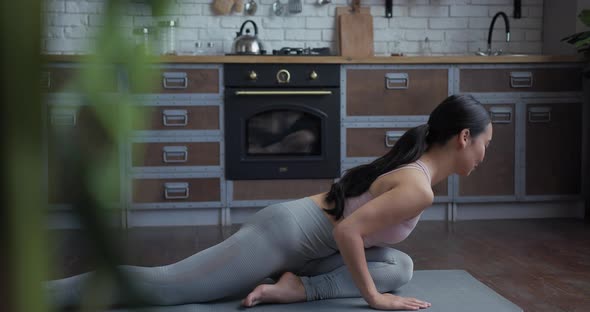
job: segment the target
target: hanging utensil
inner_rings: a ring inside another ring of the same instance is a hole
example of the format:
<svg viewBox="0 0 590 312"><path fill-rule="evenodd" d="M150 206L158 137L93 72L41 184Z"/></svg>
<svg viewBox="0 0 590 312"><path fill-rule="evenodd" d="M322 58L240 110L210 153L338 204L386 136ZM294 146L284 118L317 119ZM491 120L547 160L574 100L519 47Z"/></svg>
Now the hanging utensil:
<svg viewBox="0 0 590 312"><path fill-rule="evenodd" d="M284 9L284 5L279 1L281 0L277 0L273 3L272 8L272 10L275 15L278 16L282 16L285 10Z"/></svg>
<svg viewBox="0 0 590 312"><path fill-rule="evenodd" d="M250 15L254 15L256 13L257 7L257 3L254 1L256 0L249 0L244 6L244 10L246 14Z"/></svg>
<svg viewBox="0 0 590 312"><path fill-rule="evenodd" d="M291 13L293 14L302 12L302 1L300 0L289 0L288 3L289 13Z"/></svg>
<svg viewBox="0 0 590 312"><path fill-rule="evenodd" d="M392 9L393 11L393 4L392 0L386 0L386 12L385 17L388 18L392 18L393 16Z"/></svg>

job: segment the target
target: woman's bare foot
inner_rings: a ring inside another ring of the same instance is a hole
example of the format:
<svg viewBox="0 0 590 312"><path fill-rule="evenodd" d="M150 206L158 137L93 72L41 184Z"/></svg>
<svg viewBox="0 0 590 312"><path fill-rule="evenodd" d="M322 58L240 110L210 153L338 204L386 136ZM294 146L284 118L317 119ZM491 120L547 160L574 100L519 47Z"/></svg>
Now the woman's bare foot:
<svg viewBox="0 0 590 312"><path fill-rule="evenodd" d="M252 307L261 303L289 303L306 301L306 295L304 286L299 277L290 272L285 272L276 284L265 284L257 286L242 302L242 305L246 307Z"/></svg>

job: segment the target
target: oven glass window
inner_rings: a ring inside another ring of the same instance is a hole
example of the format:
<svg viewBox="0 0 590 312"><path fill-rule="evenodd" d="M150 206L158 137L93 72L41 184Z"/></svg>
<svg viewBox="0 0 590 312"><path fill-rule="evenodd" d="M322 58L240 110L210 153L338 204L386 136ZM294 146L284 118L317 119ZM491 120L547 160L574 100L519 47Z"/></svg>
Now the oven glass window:
<svg viewBox="0 0 590 312"><path fill-rule="evenodd" d="M269 110L253 116L246 121L247 155L253 155L321 155L321 118L305 112L294 110Z"/></svg>

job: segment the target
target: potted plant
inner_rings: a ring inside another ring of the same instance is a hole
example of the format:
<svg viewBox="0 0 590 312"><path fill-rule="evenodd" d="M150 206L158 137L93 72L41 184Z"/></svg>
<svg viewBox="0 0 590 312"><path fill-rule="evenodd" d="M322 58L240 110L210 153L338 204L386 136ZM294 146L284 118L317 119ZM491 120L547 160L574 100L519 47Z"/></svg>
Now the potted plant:
<svg viewBox="0 0 590 312"><path fill-rule="evenodd" d="M584 32L579 32L571 35L562 39L561 41L565 41L570 44L574 45L578 51L578 52L583 53L587 56L590 56L590 31L582 31ZM590 27L590 10L582 10L578 16L579 20L587 26Z"/></svg>

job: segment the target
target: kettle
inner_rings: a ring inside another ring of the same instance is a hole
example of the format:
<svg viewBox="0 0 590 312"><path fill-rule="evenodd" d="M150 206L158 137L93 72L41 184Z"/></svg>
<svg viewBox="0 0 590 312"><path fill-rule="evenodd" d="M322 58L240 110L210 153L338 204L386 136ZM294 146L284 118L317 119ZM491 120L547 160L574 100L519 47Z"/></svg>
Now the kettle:
<svg viewBox="0 0 590 312"><path fill-rule="evenodd" d="M232 49L232 53L237 54L264 54L265 52L264 48L261 41L257 38L258 32L257 26L255 22L251 20L246 20L242 25L239 32L236 33L237 35L233 42ZM247 23L251 22L254 28L254 35L249 35L250 29L244 29Z"/></svg>

